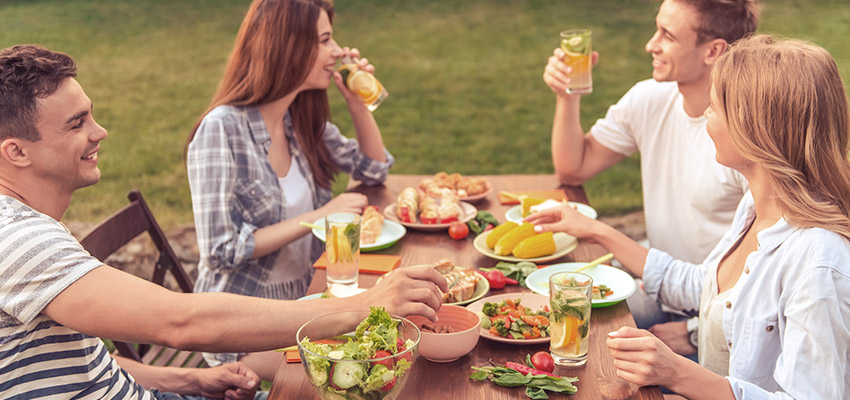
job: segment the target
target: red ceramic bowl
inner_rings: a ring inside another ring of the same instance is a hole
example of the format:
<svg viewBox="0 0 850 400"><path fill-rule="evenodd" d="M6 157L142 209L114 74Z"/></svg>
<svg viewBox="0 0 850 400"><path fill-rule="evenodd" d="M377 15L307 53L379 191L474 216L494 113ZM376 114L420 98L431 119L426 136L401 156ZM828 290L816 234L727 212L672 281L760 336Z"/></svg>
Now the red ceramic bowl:
<svg viewBox="0 0 850 400"><path fill-rule="evenodd" d="M411 316L407 318L419 328L424 324L449 326L455 329L455 333L433 333L425 331L421 331L419 350L420 355L430 361L443 363L455 361L469 352L477 345L481 320L476 314L461 306L449 305L443 305L438 314L438 322L433 322L421 316Z"/></svg>

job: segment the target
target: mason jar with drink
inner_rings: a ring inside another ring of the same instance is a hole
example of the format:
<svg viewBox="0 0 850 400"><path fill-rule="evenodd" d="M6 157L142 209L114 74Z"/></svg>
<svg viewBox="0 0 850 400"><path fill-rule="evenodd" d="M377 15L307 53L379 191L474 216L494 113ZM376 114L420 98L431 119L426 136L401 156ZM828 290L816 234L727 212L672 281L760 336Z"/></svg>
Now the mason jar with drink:
<svg viewBox="0 0 850 400"><path fill-rule="evenodd" d="M560 47L565 52L564 62L572 69L569 75L570 81L566 89L567 94L588 94L592 92L592 76L591 72L592 64L591 31L588 29L574 29L564 31L560 33Z"/></svg>

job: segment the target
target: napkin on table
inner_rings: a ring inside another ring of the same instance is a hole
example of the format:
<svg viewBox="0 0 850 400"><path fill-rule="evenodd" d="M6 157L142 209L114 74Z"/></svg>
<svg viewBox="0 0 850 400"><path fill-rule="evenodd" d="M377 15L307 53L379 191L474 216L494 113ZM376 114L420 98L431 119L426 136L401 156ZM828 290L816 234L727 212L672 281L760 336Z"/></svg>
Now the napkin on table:
<svg viewBox="0 0 850 400"><path fill-rule="evenodd" d="M401 257L396 255L362 254L359 256L359 272L368 273L383 274L391 271L399 267L401 259ZM312 267L324 269L327 267L328 261L327 254L323 253L313 265Z"/></svg>

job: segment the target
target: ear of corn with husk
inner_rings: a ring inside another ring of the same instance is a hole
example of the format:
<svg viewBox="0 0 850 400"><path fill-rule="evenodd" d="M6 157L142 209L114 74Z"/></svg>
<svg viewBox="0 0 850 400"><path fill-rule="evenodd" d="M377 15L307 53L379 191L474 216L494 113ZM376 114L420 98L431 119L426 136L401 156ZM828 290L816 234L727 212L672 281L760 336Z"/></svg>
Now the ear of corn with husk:
<svg viewBox="0 0 850 400"><path fill-rule="evenodd" d="M499 239L494 247L494 250L497 255L503 256L511 254L514 248L519 242L536 234L534 230L534 225L529 223L524 223L506 233L503 237Z"/></svg>
<svg viewBox="0 0 850 400"><path fill-rule="evenodd" d="M544 233L538 234L525 239L518 243L514 248L512 252L513 255L518 258L532 258L545 256L553 254L556 250L556 244L554 240L552 232L546 232Z"/></svg>

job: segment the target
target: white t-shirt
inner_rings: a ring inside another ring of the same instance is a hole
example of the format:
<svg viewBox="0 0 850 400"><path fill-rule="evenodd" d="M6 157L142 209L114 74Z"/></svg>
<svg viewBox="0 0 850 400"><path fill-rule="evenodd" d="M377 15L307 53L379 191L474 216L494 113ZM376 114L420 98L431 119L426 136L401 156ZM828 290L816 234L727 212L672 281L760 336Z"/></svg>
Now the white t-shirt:
<svg viewBox="0 0 850 400"><path fill-rule="evenodd" d="M312 193L305 178L298 168L297 164L293 162L290 167L285 177L278 177L281 193L284 212L288 219L294 219L305 213L313 210ZM293 269L298 267L298 260L310 260L313 238L310 233L299 238L282 248L268 278L269 282L276 283L288 282L299 278L303 275L303 270L293 273ZM312 268L309 264L306 268ZM313 221L305 221L312 223Z"/></svg>
<svg viewBox="0 0 850 400"><path fill-rule="evenodd" d="M120 368L107 351L101 340L70 329L45 316L42 311L57 295L87 273L103 264L86 252L75 238L57 221L10 197L0 195L0 399L153 399L152 394L136 383L128 373Z"/></svg>
<svg viewBox="0 0 850 400"><path fill-rule="evenodd" d="M684 112L683 98L675 82L657 82L651 79L639 82L624 95L617 104L610 107L605 117L597 121L589 132L601 145L626 156L641 152L641 169L644 207L649 245L664 251L679 259L694 263L703 261L730 226L737 206L747 188L746 179L739 173L716 162L714 144L706 132L706 119L702 116L693 119Z"/></svg>

